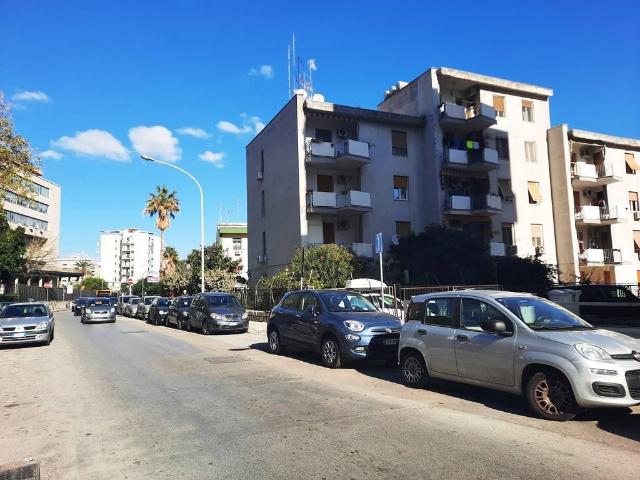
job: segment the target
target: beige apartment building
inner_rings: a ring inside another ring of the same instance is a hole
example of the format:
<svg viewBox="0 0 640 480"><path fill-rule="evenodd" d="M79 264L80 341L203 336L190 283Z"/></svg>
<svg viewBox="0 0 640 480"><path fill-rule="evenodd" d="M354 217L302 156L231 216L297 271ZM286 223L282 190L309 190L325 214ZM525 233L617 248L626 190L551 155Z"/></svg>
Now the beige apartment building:
<svg viewBox="0 0 640 480"><path fill-rule="evenodd" d="M553 192L554 213L556 220L556 239L560 281L573 282L578 279L601 283L640 284L640 205L639 201L640 181L640 140L619 137L572 129L564 124L548 130L548 145L551 162L551 177Z"/></svg>
<svg viewBox="0 0 640 480"><path fill-rule="evenodd" d="M252 281L283 268L295 247L335 242L346 246L361 256L372 256L372 236L382 231L386 245L411 231L421 231L429 224L438 223L467 231L489 246L493 255L536 255L553 264L557 263L548 152L546 135L550 126L548 98L554 93L546 88L445 68L431 68L410 83L400 82L387 92L377 110L338 105L297 93L247 146L247 183L249 242L249 274Z"/></svg>

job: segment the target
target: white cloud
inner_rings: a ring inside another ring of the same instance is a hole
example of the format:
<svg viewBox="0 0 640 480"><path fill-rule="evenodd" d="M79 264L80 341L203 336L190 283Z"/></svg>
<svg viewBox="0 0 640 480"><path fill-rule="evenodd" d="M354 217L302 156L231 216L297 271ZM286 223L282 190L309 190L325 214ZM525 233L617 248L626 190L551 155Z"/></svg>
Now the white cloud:
<svg viewBox="0 0 640 480"><path fill-rule="evenodd" d="M189 136L200 139L204 139L208 138L212 135L203 129L199 128L191 127L183 127L175 130L176 133L180 135Z"/></svg>
<svg viewBox="0 0 640 480"><path fill-rule="evenodd" d="M212 163L216 168L221 168L225 165L221 162L225 156L224 152L213 152L208 150L199 155L199 158L204 161Z"/></svg>
<svg viewBox="0 0 640 480"><path fill-rule="evenodd" d="M62 158L63 156L62 154L56 151L52 150L49 149L40 153L39 156L43 159L47 159L52 158L50 159L58 160Z"/></svg>
<svg viewBox="0 0 640 480"><path fill-rule="evenodd" d="M257 68L251 68L249 72L250 77L251 76L262 76L266 78L271 79L274 77L274 70L272 66L270 65L262 65Z"/></svg>
<svg viewBox="0 0 640 480"><path fill-rule="evenodd" d="M242 125L238 125L232 122L224 120L217 123L217 128L223 132L238 135L242 135L250 133L258 134L266 126L258 116L250 116L245 113L241 113Z"/></svg>
<svg viewBox="0 0 640 480"><path fill-rule="evenodd" d="M19 91L10 98L15 101L29 101L46 102L50 100L48 95L41 91Z"/></svg>
<svg viewBox="0 0 640 480"><path fill-rule="evenodd" d="M140 126L129 129L129 136L134 150L141 155L147 155L156 159L171 162L178 161L181 157L182 151L179 145L179 140L174 136L170 130L163 126L155 126L149 127L143 126Z"/></svg>
<svg viewBox="0 0 640 480"><path fill-rule="evenodd" d="M121 143L110 133L103 130L91 129L77 133L73 137L65 136L51 142L52 146L71 151L79 155L84 155L98 157L103 157L117 161L129 161L130 157L129 153Z"/></svg>

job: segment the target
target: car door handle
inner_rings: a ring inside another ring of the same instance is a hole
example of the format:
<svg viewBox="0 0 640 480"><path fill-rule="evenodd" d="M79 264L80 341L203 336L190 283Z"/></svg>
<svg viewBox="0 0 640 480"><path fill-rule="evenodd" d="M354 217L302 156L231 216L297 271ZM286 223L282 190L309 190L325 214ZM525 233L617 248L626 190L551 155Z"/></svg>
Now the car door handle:
<svg viewBox="0 0 640 480"><path fill-rule="evenodd" d="M468 341L468 336L464 335L457 335L456 338L459 342L464 342Z"/></svg>
<svg viewBox="0 0 640 480"><path fill-rule="evenodd" d="M425 329L418 329L417 332L419 335L423 335L427 334L427 330Z"/></svg>

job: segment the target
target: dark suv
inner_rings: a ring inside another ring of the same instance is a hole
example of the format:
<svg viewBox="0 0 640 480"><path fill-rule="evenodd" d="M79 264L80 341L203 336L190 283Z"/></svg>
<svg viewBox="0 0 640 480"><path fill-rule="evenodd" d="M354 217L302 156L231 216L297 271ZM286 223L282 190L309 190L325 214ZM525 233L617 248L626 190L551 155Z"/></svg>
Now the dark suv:
<svg viewBox="0 0 640 480"><path fill-rule="evenodd" d="M267 327L269 351L276 354L280 353L289 346L312 350L320 353L323 365L330 368L339 368L345 361L369 359L378 359L395 363L401 326L400 320L392 315L379 311L359 293L341 290L301 290L287 293L271 312Z"/></svg>
<svg viewBox="0 0 640 480"><path fill-rule="evenodd" d="M200 329L203 334L207 335L213 332L231 331L242 332L248 331L249 322L247 313L235 296L231 294L222 292L210 292L206 293L201 293L194 296L190 306L187 322L187 330L191 331L195 328Z"/></svg>

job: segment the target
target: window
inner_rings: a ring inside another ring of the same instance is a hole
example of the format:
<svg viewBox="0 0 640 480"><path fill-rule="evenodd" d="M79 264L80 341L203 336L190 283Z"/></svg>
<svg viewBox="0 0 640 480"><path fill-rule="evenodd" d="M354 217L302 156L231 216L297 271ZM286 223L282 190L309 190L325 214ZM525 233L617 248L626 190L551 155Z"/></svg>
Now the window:
<svg viewBox="0 0 640 480"><path fill-rule="evenodd" d="M41 202L37 201L21 196L9 191L5 191L5 200L10 203L25 207L38 212L47 214L48 209L48 205Z"/></svg>
<svg viewBox="0 0 640 480"><path fill-rule="evenodd" d="M514 198L514 195L511 186L511 181L507 179L499 179L498 182L499 195L502 200L512 202Z"/></svg>
<svg viewBox="0 0 640 480"><path fill-rule="evenodd" d="M409 321L413 320L418 321L422 321L424 317L425 305L424 303L420 302L418 303L411 303L407 311L406 320Z"/></svg>
<svg viewBox="0 0 640 480"><path fill-rule="evenodd" d="M10 211L5 211L6 215L6 218L9 223L12 223L27 227L33 228L39 230L48 230L48 222L17 213Z"/></svg>
<svg viewBox="0 0 640 480"><path fill-rule="evenodd" d="M640 210L640 206L638 192L631 192L630 190L629 195L629 207L632 212L636 212Z"/></svg>
<svg viewBox="0 0 640 480"><path fill-rule="evenodd" d="M524 142L525 148L525 158L527 162L533 162L533 163L537 162L536 147L536 143L534 142L526 141Z"/></svg>
<svg viewBox="0 0 640 480"><path fill-rule="evenodd" d="M266 236L266 232L262 232L262 255L265 256L266 256L267 251Z"/></svg>
<svg viewBox="0 0 640 480"><path fill-rule="evenodd" d="M510 246L514 245L513 224L509 223L503 223L502 226L502 240L504 244Z"/></svg>
<svg viewBox="0 0 640 480"><path fill-rule="evenodd" d="M327 142L331 143L332 141L332 131L327 129L324 129L316 128L315 133L315 139L318 141L323 142Z"/></svg>
<svg viewBox="0 0 640 480"><path fill-rule="evenodd" d="M393 200L399 200L404 201L408 200L408 176L393 176L394 187L393 190Z"/></svg>
<svg viewBox="0 0 640 480"><path fill-rule="evenodd" d="M498 158L502 160L509 160L509 146L507 137L496 137L495 140L496 145L496 149L498 153Z"/></svg>
<svg viewBox="0 0 640 480"><path fill-rule="evenodd" d="M409 235L411 231L411 222L403 221L397 221L395 222L396 226L396 233L399 237L403 237Z"/></svg>
<svg viewBox="0 0 640 480"><path fill-rule="evenodd" d="M261 150L260 168L260 172L264 177L264 166L265 168L264 161L264 150Z"/></svg>
<svg viewBox="0 0 640 480"><path fill-rule="evenodd" d="M392 154L400 156L408 156L407 141L407 133L403 131L398 131L394 130L391 132L392 140Z"/></svg>
<svg viewBox="0 0 640 480"><path fill-rule="evenodd" d="M232 247L234 251L238 251L242 250L242 239L240 238L233 238L232 241Z"/></svg>
<svg viewBox="0 0 640 480"><path fill-rule="evenodd" d="M437 298L428 300L425 307L424 316L424 323L427 324L452 328L458 327L456 326L454 318L454 308L455 300L452 298Z"/></svg>
<svg viewBox="0 0 640 480"><path fill-rule="evenodd" d="M534 101L528 100L522 100L522 115L523 121L532 122L534 121L533 102Z"/></svg>
<svg viewBox="0 0 640 480"><path fill-rule="evenodd" d="M261 192L261 215L263 216L267 215L266 214L265 193L263 189Z"/></svg>
<svg viewBox="0 0 640 480"><path fill-rule="evenodd" d="M302 299L301 303L300 310L305 312L310 305L314 305L315 306L315 310L316 312L320 312L320 307L319 302L315 295L308 293L302 295Z"/></svg>
<svg viewBox="0 0 640 480"><path fill-rule="evenodd" d="M540 224L531 224L532 246L535 248L544 246L543 235L543 226Z"/></svg>
<svg viewBox="0 0 640 480"><path fill-rule="evenodd" d="M281 305L285 308L297 310L299 309L300 301L300 294L291 294L284 299Z"/></svg>
<svg viewBox="0 0 640 480"><path fill-rule="evenodd" d="M505 98L504 96L494 95L493 98L493 106L496 111L497 116L500 117L505 117Z"/></svg>
<svg viewBox="0 0 640 480"><path fill-rule="evenodd" d="M539 186L539 182L528 181L529 203L532 204L538 204L542 202L542 197Z"/></svg>
<svg viewBox="0 0 640 480"><path fill-rule="evenodd" d="M625 153L626 172L631 174L635 174L637 170L640 170L640 164L637 162L633 153Z"/></svg>
<svg viewBox="0 0 640 480"><path fill-rule="evenodd" d="M491 321L502 321L505 323L507 332L513 332L513 326L510 320L501 312L493 306L485 302L479 300L468 298L463 298L461 304L461 328L474 331L483 332L482 326L484 322Z"/></svg>

